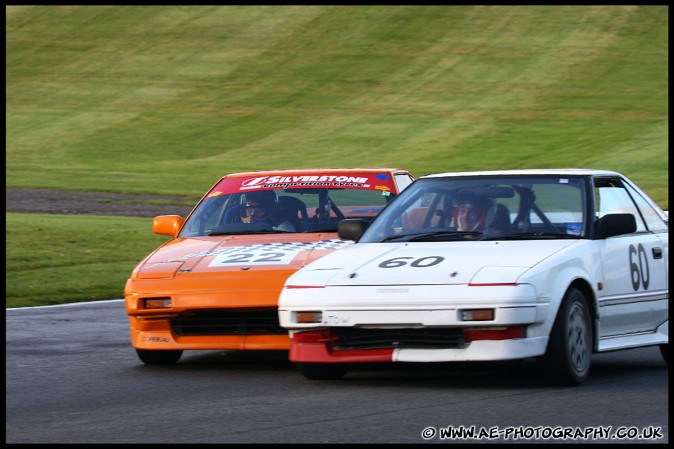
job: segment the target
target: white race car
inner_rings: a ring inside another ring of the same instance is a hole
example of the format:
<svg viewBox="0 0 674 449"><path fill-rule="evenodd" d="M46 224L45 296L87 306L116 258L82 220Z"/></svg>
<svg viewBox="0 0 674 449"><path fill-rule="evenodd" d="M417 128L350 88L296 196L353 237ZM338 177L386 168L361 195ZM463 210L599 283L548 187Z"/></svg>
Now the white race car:
<svg viewBox="0 0 674 449"><path fill-rule="evenodd" d="M396 198L369 225L357 219L343 220L339 225L340 238L358 241L302 268L287 280L279 299L279 322L291 335L290 359L308 379L335 379L343 376L351 362L444 362L510 360L537 357L549 382L560 385L578 385L588 377L593 353L657 345L668 363L668 226L666 213L628 178L618 172L584 169L548 169L449 173L422 176Z"/></svg>

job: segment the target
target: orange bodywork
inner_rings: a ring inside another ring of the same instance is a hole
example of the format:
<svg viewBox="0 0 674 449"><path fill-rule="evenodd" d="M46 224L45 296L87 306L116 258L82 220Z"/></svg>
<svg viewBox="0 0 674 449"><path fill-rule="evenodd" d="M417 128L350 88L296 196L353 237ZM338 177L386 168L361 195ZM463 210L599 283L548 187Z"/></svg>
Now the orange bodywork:
<svg viewBox="0 0 674 449"><path fill-rule="evenodd" d="M287 278L301 267L322 256L352 242L339 239L336 232L306 232L205 235L182 235L190 224L191 217L199 210L199 203L186 220L177 216L157 216L153 223L153 232L173 237L138 264L127 281L124 292L130 327L131 342L134 348L145 350L287 350L291 347L288 333L278 324L277 305L278 297ZM223 177L200 201L224 195L222 186L233 184L232 178L240 178L241 191L254 180L258 185L265 176L275 180L292 181L333 173L332 179L347 179L345 173L368 177L376 173L382 180L387 176L410 174L401 169L336 169L332 170L306 170L242 173ZM343 212L347 216L374 217L381 208L346 205ZM396 194L400 191L394 181L383 185L369 185L368 189Z"/></svg>
<svg viewBox="0 0 674 449"><path fill-rule="evenodd" d="M330 251L318 249L298 251L290 264L279 267L266 265L249 265L231 266L203 269L224 249L279 243L332 241L337 238L336 234L318 234L292 234L281 239L276 235L270 236L266 235L211 237L201 237L197 239L175 239L163 246L142 263L133 273L125 288L126 307L130 318L132 343L134 347L145 349L211 349L268 350L289 348L289 339L286 331L278 327L277 321L272 326L260 324L259 329L243 329L241 323L236 322L209 331L209 315L214 317L223 309L227 309L234 315L231 319L236 320L239 315L242 320L253 313L264 314L258 318L262 321L271 317L276 317L278 296L287 277L302 266ZM154 298L171 298L171 307L166 309L146 309L145 300ZM175 324L172 332L171 321L182 316L185 321L191 320L195 329L180 331ZM196 329L200 324L203 320L202 329ZM164 262L177 259L182 258L178 261Z"/></svg>

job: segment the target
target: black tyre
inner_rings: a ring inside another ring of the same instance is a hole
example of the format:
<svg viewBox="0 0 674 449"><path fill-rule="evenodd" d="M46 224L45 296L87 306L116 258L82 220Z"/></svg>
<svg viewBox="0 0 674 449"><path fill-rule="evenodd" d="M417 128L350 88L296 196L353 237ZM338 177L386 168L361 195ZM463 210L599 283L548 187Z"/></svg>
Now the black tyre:
<svg viewBox="0 0 674 449"><path fill-rule="evenodd" d="M590 369L592 353L592 330L588 305L584 294L576 288L569 288L561 304L551 332L546 353L540 360L542 364L546 378L550 384L568 386L579 385L587 379Z"/></svg>
<svg viewBox="0 0 674 449"><path fill-rule="evenodd" d="M332 380L341 379L346 374L347 370L346 366L343 364L315 363L305 363L301 362L297 364L300 373L306 378L312 380Z"/></svg>
<svg viewBox="0 0 674 449"><path fill-rule="evenodd" d="M137 354L141 361L150 365L168 365L177 363L181 357L183 350L148 350L136 349Z"/></svg>
<svg viewBox="0 0 674 449"><path fill-rule="evenodd" d="M668 344L663 344L659 346L661 353L662 356L666 364L668 365L668 354L669 356L668 349Z"/></svg>

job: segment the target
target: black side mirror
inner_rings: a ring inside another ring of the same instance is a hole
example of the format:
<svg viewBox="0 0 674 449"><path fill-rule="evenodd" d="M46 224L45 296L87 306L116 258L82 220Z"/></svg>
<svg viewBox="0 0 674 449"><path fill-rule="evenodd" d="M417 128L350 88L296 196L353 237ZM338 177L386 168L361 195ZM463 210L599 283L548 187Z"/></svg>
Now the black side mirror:
<svg viewBox="0 0 674 449"><path fill-rule="evenodd" d="M600 218L597 223L597 232L598 238L604 239L609 237L632 233L636 231L636 220L633 214L625 213L618 213L616 214L607 214Z"/></svg>
<svg viewBox="0 0 674 449"><path fill-rule="evenodd" d="M345 219L338 222L338 235L341 239L357 241L366 229L368 225L366 221L362 219Z"/></svg>

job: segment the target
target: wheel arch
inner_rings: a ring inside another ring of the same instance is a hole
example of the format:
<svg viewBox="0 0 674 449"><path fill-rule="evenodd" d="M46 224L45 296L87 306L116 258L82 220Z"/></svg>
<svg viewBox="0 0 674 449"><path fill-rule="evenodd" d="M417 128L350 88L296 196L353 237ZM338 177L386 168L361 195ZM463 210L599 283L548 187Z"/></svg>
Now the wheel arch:
<svg viewBox="0 0 674 449"><path fill-rule="evenodd" d="M550 301L547 309L545 320L536 326L535 335L549 336L563 300L570 287L575 287L583 293L586 299L592 325L593 341L593 348L597 347L598 310L596 289L591 281L594 273L589 273L585 267L570 264L566 266L549 267L534 274L525 281L537 286L539 298L546 298Z"/></svg>
<svg viewBox="0 0 674 449"><path fill-rule="evenodd" d="M583 278L575 278L570 284L567 289L570 288L576 288L582 292L585 298L587 308L590 314L590 318L592 335L592 341L593 353L596 353L598 349L598 319L599 315L597 302L594 290L588 281Z"/></svg>

